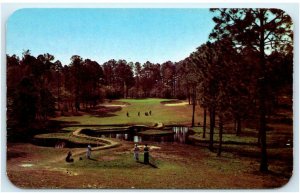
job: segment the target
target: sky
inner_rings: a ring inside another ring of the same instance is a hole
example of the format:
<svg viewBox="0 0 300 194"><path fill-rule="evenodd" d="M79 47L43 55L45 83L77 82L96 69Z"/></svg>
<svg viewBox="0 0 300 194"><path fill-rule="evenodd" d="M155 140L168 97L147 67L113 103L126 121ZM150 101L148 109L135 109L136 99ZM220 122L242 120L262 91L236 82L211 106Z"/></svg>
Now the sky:
<svg viewBox="0 0 300 194"><path fill-rule="evenodd" d="M69 64L72 55L79 55L84 59L89 58L96 61L101 64L111 59L124 59L128 62L139 62L143 63L147 61L155 63L162 63L169 60L175 62L179 61L185 58L198 47L202 44L208 41L208 36L214 26L212 19L213 15L206 9L154 9L148 8L132 9L103 9L99 8L95 9L90 9L42 8L36 9L22 9L18 10L11 15L6 24L6 53L10 55L15 54L21 58L23 50L29 49L32 55L36 56L40 54L49 53L55 56L55 60L59 60L65 65Z"/></svg>

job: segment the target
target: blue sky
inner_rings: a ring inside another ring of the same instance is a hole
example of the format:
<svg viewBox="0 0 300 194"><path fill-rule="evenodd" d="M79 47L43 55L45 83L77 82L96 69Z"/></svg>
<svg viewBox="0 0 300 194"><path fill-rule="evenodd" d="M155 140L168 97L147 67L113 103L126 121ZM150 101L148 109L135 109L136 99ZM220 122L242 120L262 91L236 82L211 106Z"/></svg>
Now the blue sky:
<svg viewBox="0 0 300 194"><path fill-rule="evenodd" d="M22 9L15 12L7 21L7 29L6 33L7 39L7 54L11 55L15 54L21 57L22 51L27 49L31 50L31 54L35 56L39 54L49 53L54 55L56 60L60 60L64 64L69 64L72 55L79 55L83 58L89 58L102 63L111 59L123 59L134 62L138 61L143 63L148 60L155 63L160 63L170 60L175 62L185 58L199 46L208 40L208 36L214 25L212 21L212 13L207 9L117 9L65 9Z"/></svg>

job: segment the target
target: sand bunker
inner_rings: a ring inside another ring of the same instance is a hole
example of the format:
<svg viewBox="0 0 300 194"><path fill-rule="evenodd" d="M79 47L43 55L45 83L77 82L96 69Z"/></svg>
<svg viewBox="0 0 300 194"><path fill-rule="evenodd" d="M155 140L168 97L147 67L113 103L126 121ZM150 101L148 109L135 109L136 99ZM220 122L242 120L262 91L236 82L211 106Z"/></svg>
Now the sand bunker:
<svg viewBox="0 0 300 194"><path fill-rule="evenodd" d="M32 164L22 164L19 166L24 167L32 167L34 165Z"/></svg>
<svg viewBox="0 0 300 194"><path fill-rule="evenodd" d="M158 146L149 146L150 150L158 150L162 148Z"/></svg>
<svg viewBox="0 0 300 194"><path fill-rule="evenodd" d="M148 146L150 150L158 150L162 148L158 146ZM144 145L140 145L137 147L141 150L139 151L143 151L144 147Z"/></svg>
<svg viewBox="0 0 300 194"><path fill-rule="evenodd" d="M165 106L183 106L188 105L188 102L182 102L180 103L175 103L165 104Z"/></svg>
<svg viewBox="0 0 300 194"><path fill-rule="evenodd" d="M107 104L105 105L105 104L101 106L108 107L125 107L128 105L122 104Z"/></svg>

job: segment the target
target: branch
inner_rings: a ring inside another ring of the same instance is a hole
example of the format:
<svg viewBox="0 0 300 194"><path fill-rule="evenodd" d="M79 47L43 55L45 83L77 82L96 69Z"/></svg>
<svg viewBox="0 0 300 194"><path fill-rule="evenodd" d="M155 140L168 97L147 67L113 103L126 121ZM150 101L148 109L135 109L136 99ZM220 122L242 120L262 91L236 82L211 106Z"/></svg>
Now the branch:
<svg viewBox="0 0 300 194"><path fill-rule="evenodd" d="M264 40L267 40L269 36L272 32L271 29L265 37Z"/></svg>
<svg viewBox="0 0 300 194"><path fill-rule="evenodd" d="M228 9L224 9L224 11L221 10L219 11L227 15L231 18L231 20L235 21L235 19L230 15L232 14L226 13L226 10L228 10Z"/></svg>
<svg viewBox="0 0 300 194"><path fill-rule="evenodd" d="M283 17L283 13L279 14L281 15L278 15L273 19L269 22L265 24L265 26L271 24L272 22L276 22L274 21L280 17ZM264 40L266 40L271 33L273 31L270 30L268 34L265 36Z"/></svg>

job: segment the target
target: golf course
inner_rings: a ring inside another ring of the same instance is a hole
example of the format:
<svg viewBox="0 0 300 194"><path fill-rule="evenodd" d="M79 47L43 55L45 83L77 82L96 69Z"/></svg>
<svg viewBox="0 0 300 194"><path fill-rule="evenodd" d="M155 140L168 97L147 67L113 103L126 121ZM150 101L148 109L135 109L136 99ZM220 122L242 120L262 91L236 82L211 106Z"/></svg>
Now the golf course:
<svg viewBox="0 0 300 194"><path fill-rule="evenodd" d="M84 6L70 9L66 7L21 9L12 14L6 24L6 79L4 84L6 113L3 119L6 124L6 178L16 187L24 189L128 189L265 189L284 190L297 182L297 159L295 133L298 122L294 122L298 112L294 113L298 100L295 96L295 85L294 42L293 21L289 14L279 7L265 8L238 8L205 8L201 6L182 7L174 4L168 8L148 7L143 8L127 6L84 8Z"/></svg>
<svg viewBox="0 0 300 194"><path fill-rule="evenodd" d="M8 143L7 152L7 176L14 185L21 188L88 188L149 189L173 188L182 189L187 188L204 189L219 188L217 189L236 188L277 188L285 185L289 180L292 174L292 162L293 152L292 146L286 145L292 139L292 126L288 124L273 124L274 130L268 132L268 151L270 163L270 173L265 174L258 171L260 150L257 145L256 130L249 128L243 128L244 135L237 137L229 126L223 137L224 151L219 158L215 152L210 152L207 148L209 134L202 139L202 126L197 126L191 129L190 122L192 106L182 101L168 103L168 99L122 99L101 104L97 108L92 114L87 112L79 112L80 116L66 116L53 118L52 122L60 123L61 129L35 135L33 143ZM100 135L102 130L103 134L129 133L127 128L137 128L141 128L144 135L163 137L171 132L171 137L175 137L174 126L188 127L188 134L184 142L175 141L175 138L165 141L161 139L143 141L144 136L137 142L116 137ZM150 165L144 165L143 160L143 149L145 143L150 147ZM136 142L140 149L139 162L135 161L133 157L133 147ZM87 159L85 155L87 144L92 145L91 159ZM70 150L75 162L67 163L65 158ZM196 122L202 122L201 110L197 108L196 115ZM142 115L138 116L138 112L143 113L151 109L151 116ZM56 147L57 142L68 142L62 147ZM214 140L218 141L217 131ZM94 134L90 131L99 132ZM278 143L278 139L283 142ZM102 114L107 116L98 116Z"/></svg>

